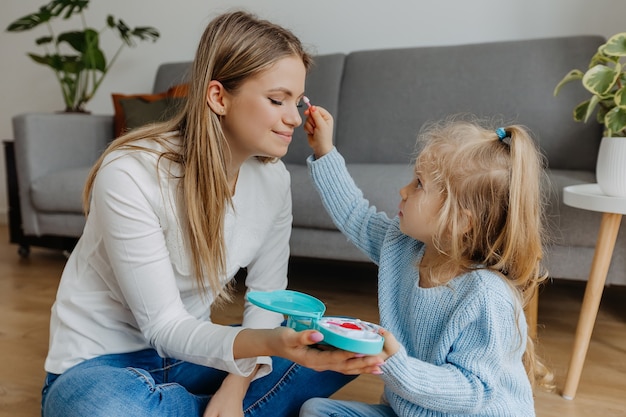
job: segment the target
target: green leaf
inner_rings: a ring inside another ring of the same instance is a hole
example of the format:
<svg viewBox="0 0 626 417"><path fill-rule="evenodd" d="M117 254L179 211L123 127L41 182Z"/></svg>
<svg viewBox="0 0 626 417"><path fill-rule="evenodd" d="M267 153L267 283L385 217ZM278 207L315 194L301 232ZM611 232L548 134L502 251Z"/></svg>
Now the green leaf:
<svg viewBox="0 0 626 417"><path fill-rule="evenodd" d="M42 45L52 43L54 40L54 38L50 36L44 36L46 37L41 37L36 39L35 41L36 45Z"/></svg>
<svg viewBox="0 0 626 417"><path fill-rule="evenodd" d="M602 48L603 53L609 56L617 57L621 57L626 56L626 32L616 34L609 38Z"/></svg>
<svg viewBox="0 0 626 417"><path fill-rule="evenodd" d="M579 104L574 108L573 115L574 120L580 122L584 121L589 108L590 100L587 100Z"/></svg>
<svg viewBox="0 0 626 417"><path fill-rule="evenodd" d="M611 131L611 132L618 133L625 129L626 129L626 109L618 107L616 107L607 112L604 121L605 127Z"/></svg>
<svg viewBox="0 0 626 417"><path fill-rule="evenodd" d="M84 53L87 49L87 31L68 31L70 32L65 32L59 35L57 39L57 45L65 42L71 46L75 50L79 52Z"/></svg>
<svg viewBox="0 0 626 417"><path fill-rule="evenodd" d="M130 29L125 23L125 22L120 19L115 25L118 31L119 36L123 40L125 44L132 47L134 44L131 39L130 36Z"/></svg>
<svg viewBox="0 0 626 417"><path fill-rule="evenodd" d="M82 60L88 69L94 69L105 73L106 67L106 58L104 52L100 49L99 44L99 34L94 31L86 31L86 43L87 47L83 55Z"/></svg>
<svg viewBox="0 0 626 417"><path fill-rule="evenodd" d="M615 103L618 107L626 109L626 86L624 86L617 91L615 95L614 100Z"/></svg>
<svg viewBox="0 0 626 417"><path fill-rule="evenodd" d="M583 77L582 82L583 86L594 95L605 96L611 91L620 75L621 68L621 64L616 64L615 68L608 67L604 65L597 65L588 70Z"/></svg>
<svg viewBox="0 0 626 417"><path fill-rule="evenodd" d="M149 40L156 41L160 36L159 31L153 27L137 27L132 30L132 35L142 40Z"/></svg>
<svg viewBox="0 0 626 417"><path fill-rule="evenodd" d="M97 70L101 72L105 72L106 68L106 59L104 54L99 48L95 48L88 53L87 53L82 56L82 62L86 69Z"/></svg>
<svg viewBox="0 0 626 417"><path fill-rule="evenodd" d="M73 15L79 13L88 6L90 0L52 0L47 6L53 16L59 16L64 13L63 19L69 19Z"/></svg>
<svg viewBox="0 0 626 417"><path fill-rule="evenodd" d="M619 61L619 57L609 56L604 53L601 45L598 50L590 60L588 67L589 69L597 65L605 65L611 63L615 63Z"/></svg>
<svg viewBox="0 0 626 417"><path fill-rule="evenodd" d="M601 100L599 96L593 95L595 96L592 96L587 107L587 110L584 116L583 122L584 120L585 124L589 119L593 113L598 104Z"/></svg>
<svg viewBox="0 0 626 417"><path fill-rule="evenodd" d="M70 73L77 73L85 67L80 62L79 56L73 55L67 55L51 54L45 55L27 54L31 59L37 63L48 66L55 71L58 71Z"/></svg>
<svg viewBox="0 0 626 417"><path fill-rule="evenodd" d="M609 98L611 99L606 99L600 100L596 108L597 108L596 117L596 121L600 124L604 124L604 118L606 114L610 109L614 107L614 97Z"/></svg>
<svg viewBox="0 0 626 417"><path fill-rule="evenodd" d="M572 81L576 80L580 80L583 78L584 74L583 72L577 69L574 69L564 76L562 80L558 83L554 90L553 95L555 96L559 93L562 86Z"/></svg>
<svg viewBox="0 0 626 417"><path fill-rule="evenodd" d="M52 63L50 56L51 55L47 55L43 56L30 53L27 55L35 62L39 64L51 66L52 68L56 68ZM58 69L60 69L60 65L59 64Z"/></svg>
<svg viewBox="0 0 626 417"><path fill-rule="evenodd" d="M62 64L62 71L69 74L79 74L80 72L85 70L85 66L83 64L80 60L80 57L74 56L62 56L63 59Z"/></svg>
<svg viewBox="0 0 626 417"><path fill-rule="evenodd" d="M113 24L113 27L117 28L119 36L127 46L134 47L135 43L132 38L136 38L140 40L151 40L156 41L160 37L160 33L155 27L143 26L132 29L120 18L116 23L113 16L109 16L110 21L108 21L109 24Z"/></svg>
<svg viewBox="0 0 626 417"><path fill-rule="evenodd" d="M42 8L39 12L30 14L26 16L20 18L13 22L5 29L9 32L17 32L26 31L34 28L42 24L47 22L51 19L52 15L49 11Z"/></svg>

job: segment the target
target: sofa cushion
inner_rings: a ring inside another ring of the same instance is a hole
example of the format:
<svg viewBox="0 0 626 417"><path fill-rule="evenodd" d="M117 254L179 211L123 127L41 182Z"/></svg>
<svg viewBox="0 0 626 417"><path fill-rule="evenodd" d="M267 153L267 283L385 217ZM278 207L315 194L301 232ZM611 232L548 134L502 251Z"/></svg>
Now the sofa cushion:
<svg viewBox="0 0 626 417"><path fill-rule="evenodd" d="M46 212L53 212L82 213L82 192L89 172L91 168L87 167L62 171L46 175L38 178L32 182L30 192L31 200L34 207L38 210Z"/></svg>
<svg viewBox="0 0 626 417"><path fill-rule="evenodd" d="M336 141L348 163L355 162L397 163L406 161L413 150L416 135L425 123L439 120L452 114L469 113L486 118L496 118L507 124L521 123L529 127L545 152L550 168L594 170L602 129L595 119L584 124L575 122L572 117L573 106L589 97L583 87L569 88L554 98L553 91L559 80L573 68L586 68L589 58L605 40L600 36L572 36L560 38L537 39L477 44L364 51L351 52L346 58L336 122Z"/></svg>
<svg viewBox="0 0 626 417"><path fill-rule="evenodd" d="M192 65L192 61L182 61L180 62L170 62L162 63L157 69L153 86L152 93L158 93L166 91L172 87L181 84L189 83L189 74Z"/></svg>
<svg viewBox="0 0 626 417"><path fill-rule="evenodd" d="M411 180L413 171L413 164L349 164L347 168L364 195L378 210L386 212L390 217L394 217L397 213L400 200L399 190ZM285 164L291 175L293 210L293 227L333 230L337 230L324 208L319 195L314 187L310 178L307 166L295 164Z"/></svg>
<svg viewBox="0 0 626 417"><path fill-rule="evenodd" d="M150 123L167 119L173 115L173 113L181 104L188 92L188 84L181 84L172 87L165 92L154 94L135 94L129 95L116 93L112 94L113 105L114 109L114 132L116 138L128 130Z"/></svg>

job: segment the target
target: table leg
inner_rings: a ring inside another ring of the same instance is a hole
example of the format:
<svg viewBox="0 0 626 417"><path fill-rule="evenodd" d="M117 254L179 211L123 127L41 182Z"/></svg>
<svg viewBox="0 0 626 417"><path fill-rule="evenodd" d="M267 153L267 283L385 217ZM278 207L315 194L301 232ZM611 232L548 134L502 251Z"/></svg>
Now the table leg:
<svg viewBox="0 0 626 417"><path fill-rule="evenodd" d="M586 287L575 336L573 349L562 397L569 400L574 398L577 390L584 362L597 314L619 228L622 215L613 213L604 213L602 219L596 245L594 256L588 281Z"/></svg>

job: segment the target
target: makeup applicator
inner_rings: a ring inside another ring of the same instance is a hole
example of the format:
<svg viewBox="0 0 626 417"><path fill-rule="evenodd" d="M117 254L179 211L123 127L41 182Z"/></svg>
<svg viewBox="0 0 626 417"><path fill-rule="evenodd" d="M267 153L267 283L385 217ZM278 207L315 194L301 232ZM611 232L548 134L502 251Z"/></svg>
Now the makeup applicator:
<svg viewBox="0 0 626 417"><path fill-rule="evenodd" d="M309 109L311 109L312 106L308 97L304 96L303 97L302 99L305 104L306 104Z"/></svg>

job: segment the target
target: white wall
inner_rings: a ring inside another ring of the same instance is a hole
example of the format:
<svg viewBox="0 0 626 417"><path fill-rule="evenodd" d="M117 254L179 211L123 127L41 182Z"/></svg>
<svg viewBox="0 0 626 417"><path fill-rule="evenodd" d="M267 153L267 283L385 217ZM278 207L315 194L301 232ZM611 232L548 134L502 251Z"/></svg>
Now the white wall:
<svg viewBox="0 0 626 417"><path fill-rule="evenodd" d="M160 29L161 37L155 44L141 43L138 48L125 50L101 86L96 96L86 107L95 114L112 114L111 92L135 93L150 92L157 64L166 61L192 60L201 32L215 14L234 8L243 8L290 28L316 53L348 52L354 50L421 45L440 45L559 36L577 34L597 34L608 36L625 30L626 2L622 0L389 0L214 0L210 1L192 0L93 0L86 13L87 22L98 29L102 26L108 13L123 19L131 26L152 25ZM26 52L41 52L34 46L34 39L45 34L44 29L21 33L9 33L4 30L12 21L36 10L47 0L3 0L0 6L0 118L0 139L12 138L11 117L22 112L38 111L51 112L64 109L59 88L51 71L45 67L35 64L26 56ZM6 221L7 204L4 159L0 157L0 221ZM111 37L106 50L111 51L116 44Z"/></svg>

